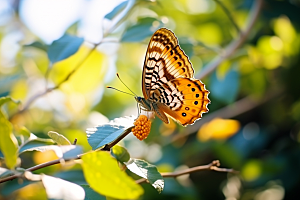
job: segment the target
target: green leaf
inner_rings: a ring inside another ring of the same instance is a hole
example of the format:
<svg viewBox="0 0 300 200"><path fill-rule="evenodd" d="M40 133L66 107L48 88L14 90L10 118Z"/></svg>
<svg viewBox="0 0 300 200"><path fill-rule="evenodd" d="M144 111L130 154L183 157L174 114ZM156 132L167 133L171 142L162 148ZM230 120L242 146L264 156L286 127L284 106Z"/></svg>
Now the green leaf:
<svg viewBox="0 0 300 200"><path fill-rule="evenodd" d="M42 146L48 145L52 145L56 143L51 139L37 138L37 136L35 136L35 135L31 133L31 134L28 140L21 146L20 147L18 153L19 151L19 155L20 154L24 152L28 149L36 148Z"/></svg>
<svg viewBox="0 0 300 200"><path fill-rule="evenodd" d="M52 64L53 63L58 62L67 58L71 56L76 53L83 42L84 40L85 39L81 38L75 36L65 35L63 36L57 40L53 41L53 42L48 48L48 57Z"/></svg>
<svg viewBox="0 0 300 200"><path fill-rule="evenodd" d="M57 178L46 175L42 175L42 182L46 190L47 195L48 199L57 199L66 200L73 199L80 200L84 200L85 196L85 192L83 188L76 184Z"/></svg>
<svg viewBox="0 0 300 200"><path fill-rule="evenodd" d="M117 145L115 145L111 150L112 155L120 162L128 162L130 158L130 154L128 153L127 149L121 146Z"/></svg>
<svg viewBox="0 0 300 200"><path fill-rule="evenodd" d="M4 178L8 176L10 176L14 174L14 172L5 168L0 167L0 178Z"/></svg>
<svg viewBox="0 0 300 200"><path fill-rule="evenodd" d="M146 38L147 37L151 36L162 24L161 22L154 18L146 17L147 18L143 18L139 19L137 24L133 26L128 28L124 33L121 38L121 41L124 42L140 42ZM159 25L155 27L153 26L154 22L158 22Z"/></svg>
<svg viewBox="0 0 300 200"><path fill-rule="evenodd" d="M131 159L129 162L125 163L124 163L130 171L148 180L156 190L160 193L161 193L164 187L164 182L163 178L156 168L156 166L150 164L143 160L137 159Z"/></svg>
<svg viewBox="0 0 300 200"><path fill-rule="evenodd" d="M124 1L122 2L117 6L110 12L103 17L110 20L111 20L125 8L128 3L128 1Z"/></svg>
<svg viewBox="0 0 300 200"><path fill-rule="evenodd" d="M4 97L0 98L0 147L1 152L4 156L6 165L9 169L13 169L17 162L18 154L17 156L18 147L18 143L16 137L13 135L12 130L13 132L12 124L8 121L6 117L2 111L2 106L3 104L11 101L16 102L10 97Z"/></svg>
<svg viewBox="0 0 300 200"><path fill-rule="evenodd" d="M71 142L64 136L56 132L50 131L48 132L48 136L54 140L58 145L71 145Z"/></svg>
<svg viewBox="0 0 300 200"><path fill-rule="evenodd" d="M97 149L103 146L112 142L118 138L127 129L132 127L135 117L131 116L132 117L127 117L117 118L107 123L94 128L88 128L86 132L87 133L88 141L93 150Z"/></svg>
<svg viewBox="0 0 300 200"><path fill-rule="evenodd" d="M82 147L77 145L64 145L60 146L54 145L49 145L45 146L40 146L27 149L21 152L22 153L29 151L38 151L43 152L51 150L55 152L55 153L59 158L70 159L78 157L76 156L82 153Z"/></svg>
<svg viewBox="0 0 300 200"><path fill-rule="evenodd" d="M227 103L231 103L235 100L238 93L239 85L239 75L237 71L232 69L230 69L225 76L220 78L218 77L216 72L213 73L211 77L210 85L209 89L211 93L210 94L217 99L222 102Z"/></svg>
<svg viewBox="0 0 300 200"><path fill-rule="evenodd" d="M94 190L102 195L111 197L119 199L136 199L143 194L143 188L139 185L130 177L123 171L121 171L115 159L108 152L100 151L95 151L97 152L88 153L82 156L82 161L83 161L82 165L84 173L86 180L90 186Z"/></svg>
<svg viewBox="0 0 300 200"><path fill-rule="evenodd" d="M45 44L39 41L36 41L30 44L24 45L24 47L32 47L45 51L46 53L48 49L48 45Z"/></svg>
<svg viewBox="0 0 300 200"><path fill-rule="evenodd" d="M82 185L80 186L84 189L85 193L85 200L106 200L106 197L103 196L96 192L88 185Z"/></svg>

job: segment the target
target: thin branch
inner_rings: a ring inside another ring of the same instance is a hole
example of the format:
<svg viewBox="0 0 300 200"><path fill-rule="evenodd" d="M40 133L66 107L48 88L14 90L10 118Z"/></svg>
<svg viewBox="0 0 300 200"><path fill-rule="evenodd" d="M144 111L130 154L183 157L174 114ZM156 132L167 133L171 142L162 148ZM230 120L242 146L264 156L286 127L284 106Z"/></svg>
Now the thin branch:
<svg viewBox="0 0 300 200"><path fill-rule="evenodd" d="M75 138L73 144L74 145L78 144L77 143L77 138Z"/></svg>
<svg viewBox="0 0 300 200"><path fill-rule="evenodd" d="M127 128L123 133L122 135L121 135L115 140L111 143L105 145L101 150L106 151L110 151L110 149L114 146L121 140L131 132L131 130L134 126Z"/></svg>
<svg viewBox="0 0 300 200"><path fill-rule="evenodd" d="M59 164L61 163L62 159L58 159L44 163L31 167L25 170L27 171L31 171L31 172L39 169L47 167L52 165ZM23 171L22 173L15 174L11 176L5 177L7 178L0 179L0 183L2 183L7 181L12 180L19 177L23 175ZM64 161L70 161L72 160L81 159L82 154L75 157L76 158L64 159Z"/></svg>
<svg viewBox="0 0 300 200"><path fill-rule="evenodd" d="M240 32L240 34L237 38L237 39L232 41L224 50L223 54L220 55L214 58L211 62L207 64L201 72L195 76L198 79L202 79L205 77L217 68L222 62L228 58L240 47L241 47L248 37L258 17L262 7L263 1L264 0L256 0L253 4L252 8L249 15L247 25L244 31Z"/></svg>
<svg viewBox="0 0 300 200"><path fill-rule="evenodd" d="M174 177L183 176L181 175L189 174L200 171L209 170L221 172L234 173L239 173L239 172L232 169L223 168L219 168L220 164L219 160L214 160L209 164L195 167L179 171L175 172L161 173L162 177ZM136 180L136 183L140 184L143 183L147 182L147 179L141 178L143 179Z"/></svg>
<svg viewBox="0 0 300 200"><path fill-rule="evenodd" d="M215 2L219 4L219 5L223 10L228 17L229 19L232 23L238 33L241 33L241 30L233 18L231 14L231 13L223 3L222 1L218 0L214 0Z"/></svg>

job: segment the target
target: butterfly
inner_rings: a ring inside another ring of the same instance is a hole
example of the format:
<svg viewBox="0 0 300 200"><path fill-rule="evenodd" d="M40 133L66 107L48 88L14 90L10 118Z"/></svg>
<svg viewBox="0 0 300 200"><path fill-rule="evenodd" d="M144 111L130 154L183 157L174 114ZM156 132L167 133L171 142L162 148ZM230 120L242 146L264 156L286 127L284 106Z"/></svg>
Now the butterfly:
<svg viewBox="0 0 300 200"><path fill-rule="evenodd" d="M168 115L183 126L190 125L202 117L202 114L209 111L207 106L210 102L208 96L209 92L201 81L194 78L194 70L188 57L180 47L176 36L171 30L164 28L159 28L153 35L150 40L147 50L144 62L142 78L142 85L143 97L136 96L135 98L141 109L148 111L154 111L157 116L164 122L168 124L169 122Z"/></svg>

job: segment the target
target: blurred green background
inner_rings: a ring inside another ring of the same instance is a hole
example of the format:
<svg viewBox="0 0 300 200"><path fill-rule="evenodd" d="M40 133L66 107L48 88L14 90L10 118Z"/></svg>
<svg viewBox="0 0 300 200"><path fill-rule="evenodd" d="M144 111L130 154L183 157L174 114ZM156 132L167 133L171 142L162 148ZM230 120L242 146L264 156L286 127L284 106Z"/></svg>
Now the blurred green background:
<svg viewBox="0 0 300 200"><path fill-rule="evenodd" d="M13 104L8 104L5 109L16 129L24 126L33 133L43 138L47 138L47 131L56 131L64 135L71 141L78 139L77 144L83 146L85 151L92 150L87 142L85 129L104 123L116 117L138 114L134 97L104 88L108 85L127 91L114 74L118 72L123 81L137 94L142 95L141 84L143 62L148 42L152 33L160 27L167 27L175 33L181 46L189 57L198 76L201 72L214 58L223 54L226 47L231 41L238 39L239 32L234 23L242 30L247 26L250 11L254 1L246 0L215 1L211 0L179 0L137 1L127 16L111 34L102 37L110 22L103 17L122 1L82 0L41 1L37 0L1 0L0 5L0 97L9 95L25 104L31 97L49 87L55 86L69 74L87 55L93 44L102 41L96 50L72 76L57 89L36 100L29 108L27 112L15 115L19 107ZM237 175L210 171L201 171L177 178L165 178L165 190L159 195L150 185L144 184L145 193L142 199L253 199L262 200L297 199L300 185L300 122L300 0L264 0L261 12L244 45L219 65L217 69L202 79L210 93L209 113L203 115L203 119L194 125L184 128L173 122L167 126L158 119L154 120L149 138L141 142L131 135L126 137L121 144L127 148L132 157L144 159L157 166L160 172L168 172L206 164L216 159L221 161L221 167L232 168L241 172ZM37 41L44 46L61 37L65 33L82 37L86 40L77 53L65 60L51 65L45 51L40 48L27 45ZM22 156L22 167L26 168L56 158L53 154L42 154L38 152ZM79 165L68 169L52 166L38 172L56 175L65 172L74 172L74 178L83 179L78 172ZM19 199L29 199L34 189L26 187L14 192Z"/></svg>

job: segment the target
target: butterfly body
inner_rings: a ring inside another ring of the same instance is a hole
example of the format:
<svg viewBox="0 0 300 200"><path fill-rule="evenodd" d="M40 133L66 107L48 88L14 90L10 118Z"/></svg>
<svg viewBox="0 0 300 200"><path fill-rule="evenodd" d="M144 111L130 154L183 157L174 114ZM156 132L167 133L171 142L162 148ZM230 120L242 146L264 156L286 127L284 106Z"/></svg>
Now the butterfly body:
<svg viewBox="0 0 300 200"><path fill-rule="evenodd" d="M165 28L161 28L154 33L149 43L146 55L143 69L142 86L144 98L139 96L135 98L144 110L150 111L154 111L159 118L165 123L169 123L168 116L172 117L177 122L184 126L195 123L193 122L202 117L202 113L208 112L207 105L211 102L208 98L209 91L205 89L205 85L199 80L194 78L194 70L187 56L180 47L177 39L173 32Z"/></svg>

